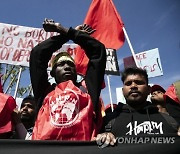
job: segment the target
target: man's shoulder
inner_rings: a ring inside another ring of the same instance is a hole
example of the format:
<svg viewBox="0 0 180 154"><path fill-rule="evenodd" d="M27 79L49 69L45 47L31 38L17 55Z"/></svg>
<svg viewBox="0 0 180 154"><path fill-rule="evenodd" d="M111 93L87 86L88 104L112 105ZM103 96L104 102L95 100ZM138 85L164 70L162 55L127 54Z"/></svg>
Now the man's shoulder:
<svg viewBox="0 0 180 154"><path fill-rule="evenodd" d="M112 111L107 112L105 118L104 117L105 121L109 121L116 118L117 116L118 118L118 116L121 112L123 107L126 106L126 105L122 103L118 103L114 109L113 113Z"/></svg>

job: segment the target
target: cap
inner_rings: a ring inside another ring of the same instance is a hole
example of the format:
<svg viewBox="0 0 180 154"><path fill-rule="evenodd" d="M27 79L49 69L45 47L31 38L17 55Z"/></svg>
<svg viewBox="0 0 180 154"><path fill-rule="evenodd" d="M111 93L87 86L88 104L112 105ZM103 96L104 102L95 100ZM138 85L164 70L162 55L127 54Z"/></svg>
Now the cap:
<svg viewBox="0 0 180 154"><path fill-rule="evenodd" d="M159 90L160 91L164 93L166 92L164 88L163 89L160 85L156 85L156 84L152 86L151 89L151 94L155 91Z"/></svg>
<svg viewBox="0 0 180 154"><path fill-rule="evenodd" d="M52 61L51 65L52 67L53 68L56 64L61 62L64 61L70 61L75 64L75 62L73 58L66 52L61 52L57 54Z"/></svg>

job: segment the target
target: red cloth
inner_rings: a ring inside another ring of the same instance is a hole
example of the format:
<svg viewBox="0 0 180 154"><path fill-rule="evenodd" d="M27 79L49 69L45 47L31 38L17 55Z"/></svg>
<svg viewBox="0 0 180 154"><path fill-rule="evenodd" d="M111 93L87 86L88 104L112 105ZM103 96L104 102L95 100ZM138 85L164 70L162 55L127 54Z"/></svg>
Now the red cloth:
<svg viewBox="0 0 180 154"><path fill-rule="evenodd" d="M12 131L12 123L11 118L12 120L11 116L12 112L16 106L16 103L13 97L10 96L2 93L0 93L0 134Z"/></svg>
<svg viewBox="0 0 180 154"><path fill-rule="evenodd" d="M169 86L165 93L165 96L167 96L171 98L173 100L179 104L180 104L180 100L178 98L176 94L176 90L173 84L170 86Z"/></svg>
<svg viewBox="0 0 180 154"><path fill-rule="evenodd" d="M74 50L76 50L75 54L76 52L75 58L76 70L78 74L85 75L87 70L87 66L89 62L89 59L86 55L83 49L79 46Z"/></svg>
<svg viewBox="0 0 180 154"><path fill-rule="evenodd" d="M67 81L57 85L54 91L53 91L47 95L40 110L38 114L37 120L36 120L33 132L32 139L37 140L90 140L97 135L97 131L101 125L96 125L94 121L95 115L93 109L93 104L90 98L89 94L83 92L72 83L72 81Z"/></svg>
<svg viewBox="0 0 180 154"><path fill-rule="evenodd" d="M104 44L106 48L110 48L117 49L121 47L124 43L125 40L124 35L122 28L124 24L123 23L112 1L113 0L93 0L91 4L84 22L85 23L89 25L96 30L92 36L100 41Z"/></svg>

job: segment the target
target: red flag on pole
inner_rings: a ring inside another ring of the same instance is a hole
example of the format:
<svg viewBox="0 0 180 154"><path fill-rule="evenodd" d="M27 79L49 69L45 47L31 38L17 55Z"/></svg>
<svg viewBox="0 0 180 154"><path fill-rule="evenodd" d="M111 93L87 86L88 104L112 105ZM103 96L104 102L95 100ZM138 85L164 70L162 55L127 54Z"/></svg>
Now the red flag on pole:
<svg viewBox="0 0 180 154"><path fill-rule="evenodd" d="M84 22L85 23L89 25L93 28L97 30L96 31L94 34L91 35L100 41L104 44L106 48L112 48L117 50L119 48L124 44L125 39L124 34L122 28L124 24L123 23L120 16L117 11L112 1L113 0L93 0L91 4Z"/></svg>
<svg viewBox="0 0 180 154"><path fill-rule="evenodd" d="M96 29L96 30L92 36L100 41L104 44L106 48L111 48L116 49L120 48L123 44L125 40L124 34L122 29L123 25L123 23L112 1L113 0L93 0L91 4L84 22L85 23L89 25L94 29ZM82 50L83 49L77 48L76 57L75 55L75 60L77 68L77 72L81 74L85 74L87 68L86 67L89 61L87 57Z"/></svg>

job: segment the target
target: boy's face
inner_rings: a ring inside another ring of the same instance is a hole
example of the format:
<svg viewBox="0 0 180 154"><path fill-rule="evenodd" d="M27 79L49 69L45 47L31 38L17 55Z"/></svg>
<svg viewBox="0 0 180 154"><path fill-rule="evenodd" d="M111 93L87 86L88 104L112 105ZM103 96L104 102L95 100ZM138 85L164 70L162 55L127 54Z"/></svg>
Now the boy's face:
<svg viewBox="0 0 180 154"><path fill-rule="evenodd" d="M60 61L62 62L58 63L54 71L55 71L55 76L54 76L57 83L60 83L68 80L72 80L75 84L77 77L76 68L74 63L70 61Z"/></svg>

